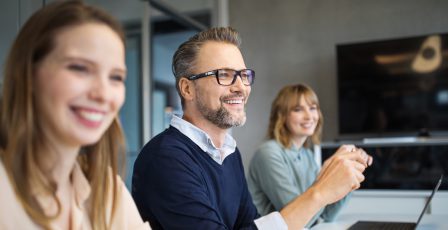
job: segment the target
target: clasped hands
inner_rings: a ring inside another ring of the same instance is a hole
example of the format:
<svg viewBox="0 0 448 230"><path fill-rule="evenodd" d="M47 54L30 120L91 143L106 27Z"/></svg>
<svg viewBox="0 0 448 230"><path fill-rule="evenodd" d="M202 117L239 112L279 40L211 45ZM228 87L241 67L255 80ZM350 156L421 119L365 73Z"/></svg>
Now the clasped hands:
<svg viewBox="0 0 448 230"><path fill-rule="evenodd" d="M369 167L373 162L373 158L369 155L361 148L357 148L353 145L342 145L330 158L325 161L319 174L314 184L314 185L318 190L323 201L328 204L333 203L341 199L350 192L359 188L361 184L365 179L363 173L367 167Z"/></svg>

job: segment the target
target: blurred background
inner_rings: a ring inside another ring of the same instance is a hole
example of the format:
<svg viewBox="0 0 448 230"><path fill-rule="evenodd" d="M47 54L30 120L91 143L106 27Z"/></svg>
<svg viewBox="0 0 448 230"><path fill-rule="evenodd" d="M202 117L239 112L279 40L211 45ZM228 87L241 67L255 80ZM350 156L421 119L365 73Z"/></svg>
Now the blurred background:
<svg viewBox="0 0 448 230"><path fill-rule="evenodd" d="M127 185L130 186L133 162L141 147L152 137L159 133L167 127L172 114L181 114L180 102L174 85L174 78L171 71L171 58L178 45L192 35L205 28L213 26L232 26L240 32L243 40L242 50L247 66L256 70L256 78L247 109L248 120L244 127L234 129L233 134L237 141L246 169L257 147L265 138L271 102L279 89L288 84L305 83L311 86L318 94L325 119L323 137L325 142L333 142L341 139L339 131L337 45L444 33L448 33L448 1L440 0L366 0L362 1L350 0L319 1L313 0L156 0L86 0L85 2L102 7L114 15L123 23L127 36L126 62L128 70L126 103L121 112L121 118L126 134L128 149ZM51 1L39 0L1 0L0 27L2 31L0 35L0 62L4 63L7 52L18 30L33 12ZM440 145L448 144L448 142L436 142ZM356 108L351 114L356 118Z"/></svg>

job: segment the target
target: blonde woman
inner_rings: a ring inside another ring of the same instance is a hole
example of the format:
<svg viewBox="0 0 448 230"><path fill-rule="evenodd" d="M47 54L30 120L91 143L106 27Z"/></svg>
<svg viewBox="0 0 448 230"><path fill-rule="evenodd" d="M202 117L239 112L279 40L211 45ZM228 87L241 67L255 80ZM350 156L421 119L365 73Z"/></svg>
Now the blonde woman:
<svg viewBox="0 0 448 230"><path fill-rule="evenodd" d="M143 222L129 193L117 173L118 169L117 163L119 155L124 153L123 135L117 116L125 98L125 84L126 72L124 46L124 34L119 24L105 12L77 1L54 2L36 12L26 23L19 33L11 49L5 67L0 119L0 229L149 229L149 225Z"/></svg>
<svg viewBox="0 0 448 230"><path fill-rule="evenodd" d="M314 144L320 144L323 121L323 117L319 107L319 101L314 91L308 86L301 84L285 86L278 94L272 104L268 132L268 140L259 147L251 162L248 177L248 185L255 205L261 216L276 210L280 210L310 187L319 175L319 168L314 159L314 155L310 147ZM326 221L332 221L346 201L346 197L341 200L322 209L308 222L307 227L312 226L320 216ZM343 146L347 148L351 146Z"/></svg>

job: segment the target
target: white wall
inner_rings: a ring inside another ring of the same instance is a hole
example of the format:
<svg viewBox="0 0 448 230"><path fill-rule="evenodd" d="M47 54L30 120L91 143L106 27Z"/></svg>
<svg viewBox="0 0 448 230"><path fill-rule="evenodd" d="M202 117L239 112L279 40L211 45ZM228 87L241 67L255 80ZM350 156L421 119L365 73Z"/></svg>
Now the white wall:
<svg viewBox="0 0 448 230"><path fill-rule="evenodd" d="M233 133L238 143L246 168L256 148L264 139L267 127L271 101L282 86L299 82L308 84L318 93L325 119L324 132L324 140L329 141L337 137L337 102L335 44L350 42L393 38L443 32L448 32L448 1L438 0L397 0L393 1L385 0L339 0L327 1L305 0L285 0L281 1L265 0L229 0L230 25L240 31L243 41L242 47L247 66L256 70L256 77L248 107L248 121L244 127L235 129Z"/></svg>

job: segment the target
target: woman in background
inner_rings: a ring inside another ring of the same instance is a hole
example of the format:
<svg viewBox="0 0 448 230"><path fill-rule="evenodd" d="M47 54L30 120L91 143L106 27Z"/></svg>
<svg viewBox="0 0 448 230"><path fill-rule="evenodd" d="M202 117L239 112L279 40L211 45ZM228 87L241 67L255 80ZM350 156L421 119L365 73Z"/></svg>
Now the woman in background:
<svg viewBox="0 0 448 230"><path fill-rule="evenodd" d="M264 215L273 211L282 209L287 204L310 187L319 175L319 167L315 160L313 152L310 147L320 144L323 121L323 117L319 107L318 98L311 88L302 84L285 86L278 94L272 104L268 132L268 136L269 140L262 144L254 155L249 168L248 181L249 189L255 204L260 214ZM311 227L320 216L325 221L332 221L343 205L346 201L346 197L338 202L328 206L316 214L306 227ZM354 148L354 146L343 146L343 148Z"/></svg>
<svg viewBox="0 0 448 230"><path fill-rule="evenodd" d="M39 10L28 20L19 33L6 61L1 104L0 128L0 229L149 229L149 225L143 222L130 195L119 176L117 163L119 155L123 156L125 150L122 131L117 116L125 97L125 87L124 82L126 75L124 43L124 34L118 22L102 10L84 4L79 1L54 2Z"/></svg>

